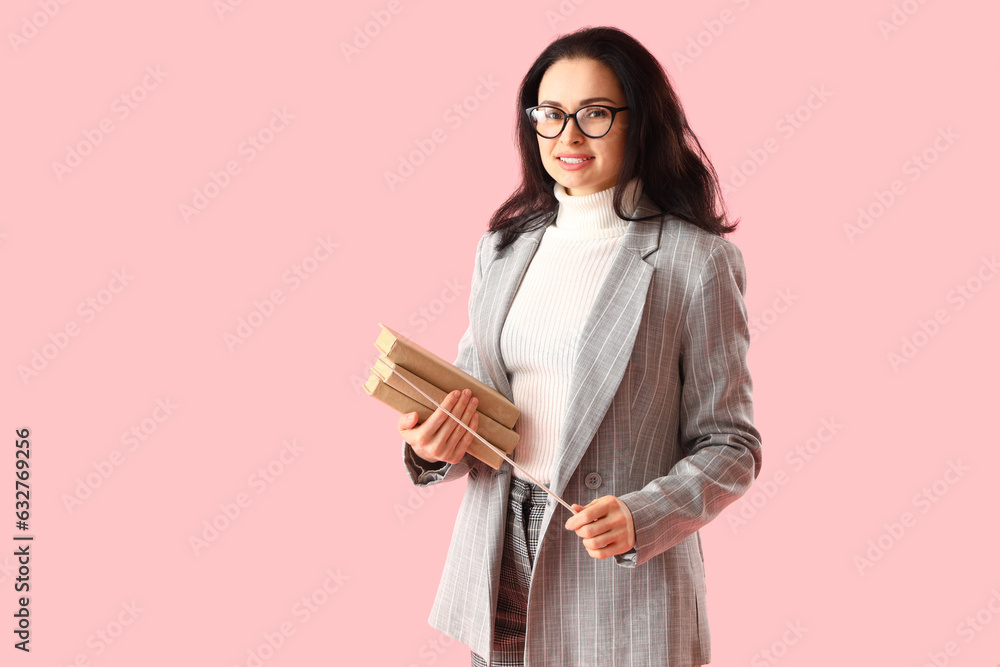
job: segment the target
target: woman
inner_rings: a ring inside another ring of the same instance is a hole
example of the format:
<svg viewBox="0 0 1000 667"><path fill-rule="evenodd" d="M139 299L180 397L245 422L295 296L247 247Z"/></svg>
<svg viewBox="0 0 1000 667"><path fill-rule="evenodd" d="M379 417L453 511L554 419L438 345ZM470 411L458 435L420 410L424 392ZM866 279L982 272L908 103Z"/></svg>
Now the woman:
<svg viewBox="0 0 1000 667"><path fill-rule="evenodd" d="M522 184L495 213L477 251L470 298L470 325L460 342L456 364L509 397L521 410L514 461L576 509L574 516L508 463L496 471L465 453L473 437L439 409L420 425L414 412L399 417L406 468L416 485L468 478L430 625L470 646L474 665L582 666L587 665L701 665L710 661L703 560L698 530L748 489L761 468L760 435L752 423L751 380L746 364L749 335L744 301L745 277L741 252L721 235L736 228L725 224L717 176L690 128L660 64L640 43L616 28L590 28L558 38L536 59L519 89L518 132L523 175ZM467 390L450 394L441 405L477 428L476 399Z"/></svg>

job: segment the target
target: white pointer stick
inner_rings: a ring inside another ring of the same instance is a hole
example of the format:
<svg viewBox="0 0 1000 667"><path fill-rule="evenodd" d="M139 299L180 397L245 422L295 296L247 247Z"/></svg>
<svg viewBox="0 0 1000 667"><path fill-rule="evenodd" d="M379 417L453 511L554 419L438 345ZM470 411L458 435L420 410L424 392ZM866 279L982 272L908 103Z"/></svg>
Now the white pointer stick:
<svg viewBox="0 0 1000 667"><path fill-rule="evenodd" d="M449 411L443 407L401 374L392 369L393 373L418 392L435 406L440 409L457 423L515 468L520 471L533 483L541 488L575 515L579 513L573 508L514 462L501 450L486 440Z"/></svg>

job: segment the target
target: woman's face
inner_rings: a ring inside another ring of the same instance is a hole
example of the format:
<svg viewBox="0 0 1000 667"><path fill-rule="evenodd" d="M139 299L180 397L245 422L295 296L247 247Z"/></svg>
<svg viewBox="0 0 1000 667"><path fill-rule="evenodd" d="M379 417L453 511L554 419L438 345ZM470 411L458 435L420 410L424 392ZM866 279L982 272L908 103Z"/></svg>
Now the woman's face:
<svg viewBox="0 0 1000 667"><path fill-rule="evenodd" d="M549 175L571 195L584 195L599 192L615 185L624 156L629 112L624 110L616 115L609 132L601 138L594 139L583 134L574 119L568 120L562 134L549 140L536 134L542 162ZM590 59L564 59L555 62L546 70L539 85L538 104L557 107L567 113L572 113L585 106L595 104L617 107L626 106L626 99L620 83L612 70L600 62ZM569 162L560 158L583 159L583 162Z"/></svg>

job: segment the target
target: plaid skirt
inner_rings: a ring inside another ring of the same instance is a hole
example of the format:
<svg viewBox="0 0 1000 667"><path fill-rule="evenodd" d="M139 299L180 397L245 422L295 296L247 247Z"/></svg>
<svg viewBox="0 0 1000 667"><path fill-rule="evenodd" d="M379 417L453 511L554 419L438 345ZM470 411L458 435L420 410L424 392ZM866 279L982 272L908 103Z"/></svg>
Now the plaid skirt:
<svg viewBox="0 0 1000 667"><path fill-rule="evenodd" d="M473 652L471 656L473 667L523 667L524 658L528 592L543 517L548 496L544 490L531 482L512 476L508 502L504 547L501 566L499 591L494 623L494 640L492 661L488 664L484 658Z"/></svg>

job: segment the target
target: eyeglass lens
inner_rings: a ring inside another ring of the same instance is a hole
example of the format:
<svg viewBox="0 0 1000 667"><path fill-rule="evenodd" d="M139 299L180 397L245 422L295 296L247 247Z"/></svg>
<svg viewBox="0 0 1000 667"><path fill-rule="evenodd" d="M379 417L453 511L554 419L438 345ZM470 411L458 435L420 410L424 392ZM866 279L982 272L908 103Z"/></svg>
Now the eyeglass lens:
<svg viewBox="0 0 1000 667"><path fill-rule="evenodd" d="M608 132L612 124L613 114L609 109L598 106L588 106L577 110L575 118L578 126L583 133L592 136L601 136ZM544 137L553 138L559 135L566 123L566 113L554 107L539 107L531 112L531 118L537 131Z"/></svg>

